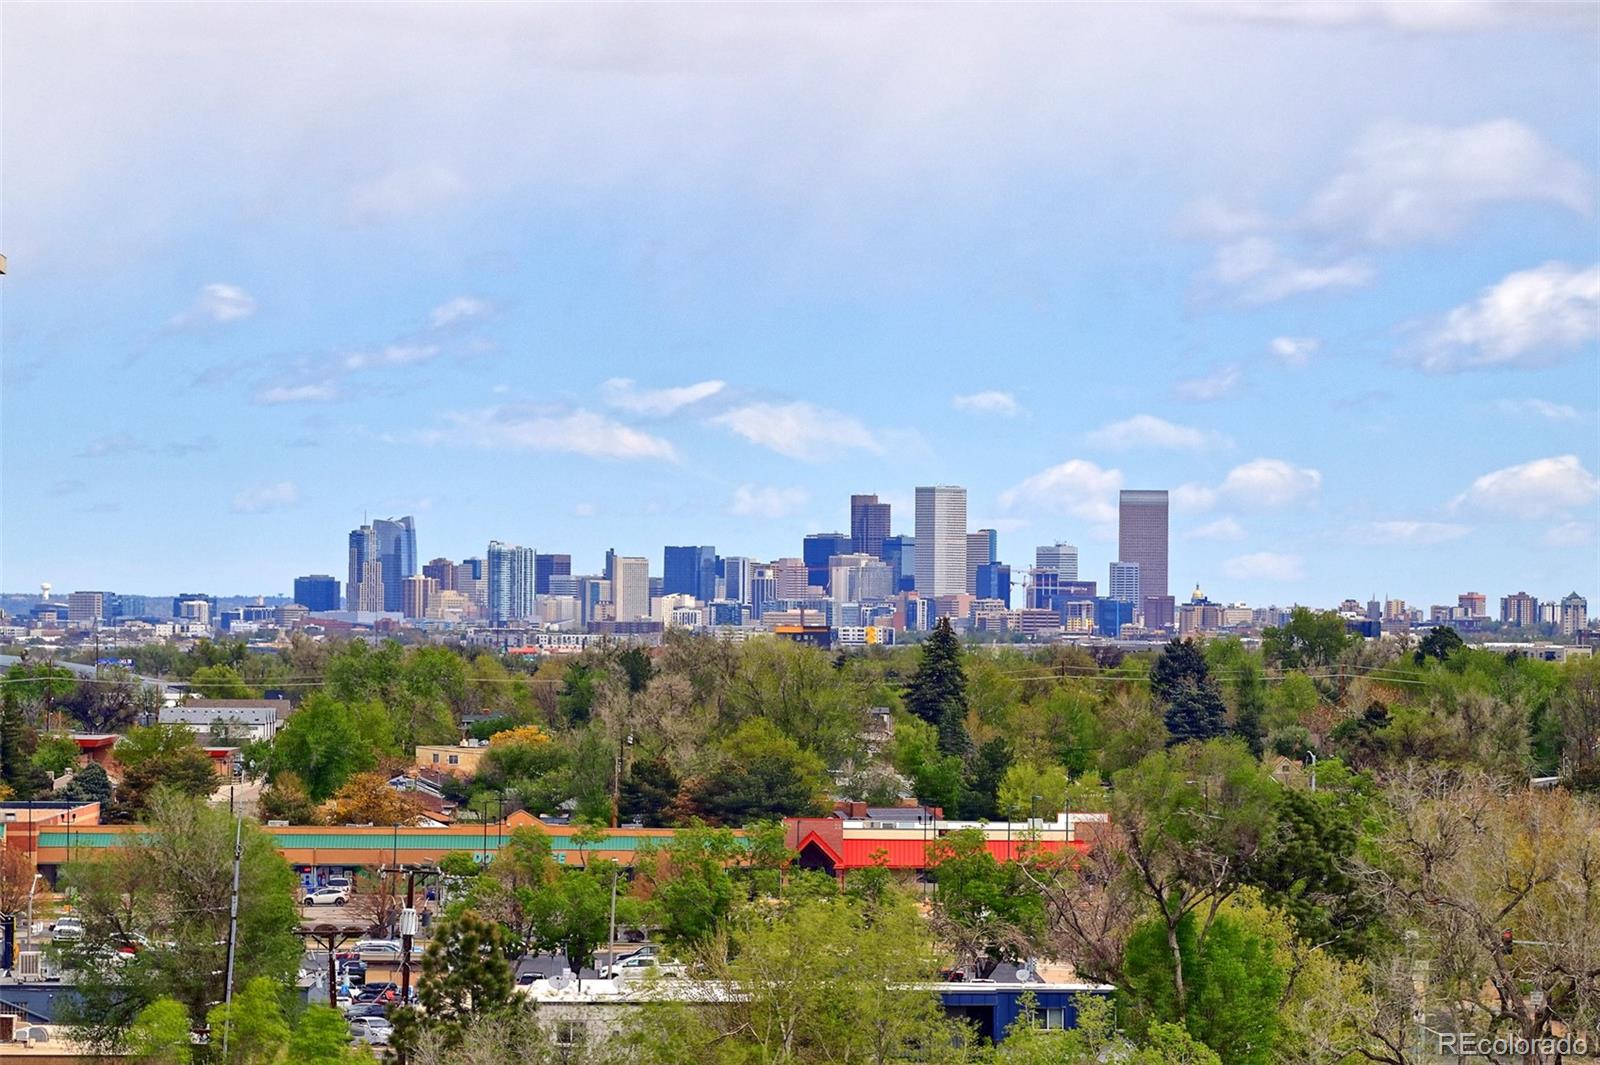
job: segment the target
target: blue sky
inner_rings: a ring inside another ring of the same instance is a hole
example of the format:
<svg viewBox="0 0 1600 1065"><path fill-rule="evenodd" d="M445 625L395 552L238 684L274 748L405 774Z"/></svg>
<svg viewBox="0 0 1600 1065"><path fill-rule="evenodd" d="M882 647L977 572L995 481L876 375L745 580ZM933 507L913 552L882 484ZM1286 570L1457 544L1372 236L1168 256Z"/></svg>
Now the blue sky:
<svg viewBox="0 0 1600 1065"><path fill-rule="evenodd" d="M878 491L908 533L914 485L966 484L972 525L998 527L1002 558L1025 565L1036 543L1077 542L1086 577L1106 578L1118 487L1171 488L1173 591L1201 584L1214 599L1321 603L1376 593L1427 605L1466 592L1596 593L1600 290L1594 6L1233 3L1182 7L8 6L3 14L3 442L0 586L277 594L302 572L343 572L344 533L364 515L416 514L421 557L478 555L491 537L565 553L592 570L608 546L659 560L663 543L713 542L723 554L794 555L804 532L847 527L848 494Z"/></svg>

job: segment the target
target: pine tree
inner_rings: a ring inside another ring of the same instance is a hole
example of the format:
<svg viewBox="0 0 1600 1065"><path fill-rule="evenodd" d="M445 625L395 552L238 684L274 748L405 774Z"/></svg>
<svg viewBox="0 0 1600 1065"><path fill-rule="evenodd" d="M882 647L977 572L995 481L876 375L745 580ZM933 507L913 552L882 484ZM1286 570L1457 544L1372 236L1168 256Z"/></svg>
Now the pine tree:
<svg viewBox="0 0 1600 1065"><path fill-rule="evenodd" d="M961 648L947 618L941 617L928 639L923 642L919 665L908 686L906 705L910 712L939 729L939 748L945 753L964 755L970 751L971 741L965 730L967 703L965 690L966 680L961 663Z"/></svg>
<svg viewBox="0 0 1600 1065"><path fill-rule="evenodd" d="M1192 740L1204 740L1222 736L1227 733L1226 705L1215 681L1211 677L1201 648L1191 640L1175 639L1166 644L1151 671L1150 680L1152 693L1164 706L1164 719L1169 735L1168 746Z"/></svg>

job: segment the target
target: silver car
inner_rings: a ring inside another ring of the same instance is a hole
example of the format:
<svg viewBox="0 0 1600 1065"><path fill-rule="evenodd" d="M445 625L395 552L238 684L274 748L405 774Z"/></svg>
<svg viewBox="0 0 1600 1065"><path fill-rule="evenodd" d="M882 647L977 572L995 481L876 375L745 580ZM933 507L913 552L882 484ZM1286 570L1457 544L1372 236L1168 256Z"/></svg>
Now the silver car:
<svg viewBox="0 0 1600 1065"><path fill-rule="evenodd" d="M358 1017L350 1021L349 1028L352 1040L370 1045L388 1045L393 1035L393 1026L389 1020L383 1017Z"/></svg>

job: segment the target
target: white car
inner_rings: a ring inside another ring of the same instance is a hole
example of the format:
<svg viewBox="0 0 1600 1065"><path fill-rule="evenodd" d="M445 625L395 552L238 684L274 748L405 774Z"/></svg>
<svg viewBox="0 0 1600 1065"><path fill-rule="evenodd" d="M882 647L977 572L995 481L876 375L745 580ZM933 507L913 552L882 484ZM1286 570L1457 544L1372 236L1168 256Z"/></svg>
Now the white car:
<svg viewBox="0 0 1600 1065"><path fill-rule="evenodd" d="M348 893L343 889L328 887L322 887L305 894L302 905L309 906L329 904L339 906L345 905L348 901Z"/></svg>
<svg viewBox="0 0 1600 1065"><path fill-rule="evenodd" d="M81 919L76 917L63 917L57 920L52 930L52 939L59 942L75 942L81 940L83 935L83 924Z"/></svg>
<svg viewBox="0 0 1600 1065"><path fill-rule="evenodd" d="M653 954L635 954L606 967L601 972L601 978L620 979L658 975L664 977L675 977L683 975L684 967L676 962L664 961Z"/></svg>
<svg viewBox="0 0 1600 1065"><path fill-rule="evenodd" d="M369 939L358 941L353 949L359 955L364 958L371 957L400 959L403 953L403 945L398 941L386 939Z"/></svg>
<svg viewBox="0 0 1600 1065"><path fill-rule="evenodd" d="M348 1022L351 1036L354 1040L372 1045L388 1045L392 1037L394 1029L390 1021L382 1017L359 1017Z"/></svg>

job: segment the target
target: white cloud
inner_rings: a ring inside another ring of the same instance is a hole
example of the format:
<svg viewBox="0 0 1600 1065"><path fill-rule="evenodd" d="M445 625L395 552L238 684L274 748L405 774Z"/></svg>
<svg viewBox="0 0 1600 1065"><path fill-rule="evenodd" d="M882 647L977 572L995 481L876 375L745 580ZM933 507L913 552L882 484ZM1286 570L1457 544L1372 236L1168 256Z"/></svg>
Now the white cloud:
<svg viewBox="0 0 1600 1065"><path fill-rule="evenodd" d="M1140 414L1121 421L1108 424L1087 434L1086 440L1090 445L1110 449L1154 448L1176 450L1199 450L1226 445L1226 440L1216 433L1172 423L1152 415Z"/></svg>
<svg viewBox="0 0 1600 1065"><path fill-rule="evenodd" d="M436 307L430 312L429 325L431 329L441 329L461 322L480 317L488 312L492 308L486 301L468 296L458 296Z"/></svg>
<svg viewBox="0 0 1600 1065"><path fill-rule="evenodd" d="M1194 540L1236 541L1244 538L1245 532L1239 523L1231 517L1225 516L1183 533L1183 539Z"/></svg>
<svg viewBox="0 0 1600 1065"><path fill-rule="evenodd" d="M1320 493L1322 474L1316 469L1298 467L1281 459L1260 458L1240 465L1230 470L1220 485L1214 488L1198 484L1185 484L1172 491L1173 504L1180 510L1202 511L1222 501L1242 508L1255 510L1280 509L1314 499Z"/></svg>
<svg viewBox="0 0 1600 1065"><path fill-rule="evenodd" d="M591 517L596 515L598 511L597 507L594 503L586 501L580 501L574 505L573 512L575 516L582 517Z"/></svg>
<svg viewBox="0 0 1600 1065"><path fill-rule="evenodd" d="M1302 367L1308 364L1311 358L1320 349L1320 342L1317 338L1281 336L1273 339L1268 346L1272 355L1280 361L1291 366Z"/></svg>
<svg viewBox="0 0 1600 1065"><path fill-rule="evenodd" d="M856 419L837 411L821 408L805 402L779 403L755 403L735 408L709 419L709 424L725 428L750 442L792 458L813 461L855 450L881 454L885 449L875 435Z"/></svg>
<svg viewBox="0 0 1600 1065"><path fill-rule="evenodd" d="M524 450L577 454L590 457L625 460L641 459L674 462L679 458L671 442L630 427L598 413L580 409L562 414L509 406L500 406L473 410L446 413L446 427L423 431L418 438L422 443L466 445L495 450Z"/></svg>
<svg viewBox="0 0 1600 1065"><path fill-rule="evenodd" d="M1591 523L1576 521L1569 521L1549 528L1541 538L1545 545L1553 547L1586 547L1595 540L1595 526Z"/></svg>
<svg viewBox="0 0 1600 1065"><path fill-rule="evenodd" d="M795 513L807 504L810 495L803 489L792 487L784 488L743 484L736 489L729 513L739 516L772 519L786 517Z"/></svg>
<svg viewBox="0 0 1600 1065"><path fill-rule="evenodd" d="M726 387L724 381L714 379L683 386L655 389L639 389L631 378L610 378L601 385L602 399L610 406L637 414L665 416L718 394Z"/></svg>
<svg viewBox="0 0 1600 1065"><path fill-rule="evenodd" d="M1448 372L1477 368L1527 368L1549 365L1574 350L1600 338L1600 263L1581 270L1556 261L1513 274L1487 289L1476 300L1453 309L1431 326L1409 352L1410 357L1428 372Z"/></svg>
<svg viewBox="0 0 1600 1065"><path fill-rule="evenodd" d="M287 508L296 504L299 498L297 486L291 481L255 485L238 493L233 499L232 508L236 513L259 513Z"/></svg>
<svg viewBox="0 0 1600 1065"><path fill-rule="evenodd" d="M1347 167L1314 196L1306 211L1306 222L1312 229L1342 238L1353 235L1372 245L1391 246L1452 236L1471 220L1481 208L1501 202L1548 202L1587 216L1591 208L1591 176L1583 167L1520 123L1502 119L1458 128L1385 123L1367 131L1351 152Z"/></svg>
<svg viewBox="0 0 1600 1065"><path fill-rule="evenodd" d="M362 225L390 221L443 206L459 197L465 190L465 182L453 168L437 163L428 163L391 170L360 185L351 192L346 211L346 221Z"/></svg>
<svg viewBox="0 0 1600 1065"><path fill-rule="evenodd" d="M1304 263L1286 255L1272 239L1257 236L1235 241L1218 248L1210 271L1214 282L1235 293L1241 303L1258 306L1303 294L1359 288L1369 285L1375 275L1371 264L1359 258L1347 258L1320 264Z"/></svg>
<svg viewBox="0 0 1600 1065"><path fill-rule="evenodd" d="M177 328L206 324L222 324L247 318L254 314L257 308L255 299L238 286L224 283L212 283L204 286L192 304L186 309L169 319L169 326Z"/></svg>
<svg viewBox="0 0 1600 1065"><path fill-rule="evenodd" d="M1279 0L1213 0L1195 8L1215 16L1285 25L1332 29L1376 25L1408 32L1467 32L1507 26L1532 25L1588 27L1584 4L1534 3L1518 0L1370 0L1354 4L1345 0L1300 0L1290 3Z"/></svg>
<svg viewBox="0 0 1600 1065"><path fill-rule="evenodd" d="M1180 237L1199 240L1231 240L1270 228L1272 221L1266 214L1256 209L1240 207L1215 198L1205 198L1192 203L1182 210L1174 223L1174 232Z"/></svg>
<svg viewBox="0 0 1600 1065"><path fill-rule="evenodd" d="M1372 522L1356 530L1355 535L1369 543L1392 545L1432 545L1459 539L1469 534L1471 530L1469 526L1455 523L1409 520L1390 520Z"/></svg>
<svg viewBox="0 0 1600 1065"><path fill-rule="evenodd" d="M1225 397L1236 391L1242 380L1242 371L1238 365L1226 365L1207 375L1183 379L1176 382L1173 387L1175 395L1181 399L1192 402L1211 402Z"/></svg>
<svg viewBox="0 0 1600 1065"><path fill-rule="evenodd" d="M1037 473L999 494L999 502L1005 510L1028 510L1052 513L1066 513L1086 521L1104 524L1115 522L1117 517L1117 495L1123 484L1123 473L1118 469L1104 469L1086 460L1072 459Z"/></svg>
<svg viewBox="0 0 1600 1065"><path fill-rule="evenodd" d="M412 365L429 361L438 356L441 350L437 345L411 345L395 344L370 352L357 352L344 355L340 363L343 369L351 372L379 367Z"/></svg>
<svg viewBox="0 0 1600 1065"><path fill-rule="evenodd" d="M1006 416L1015 416L1021 412L1021 408L1012 393L1001 391L981 391L975 393L953 396L950 404L956 409L970 412Z"/></svg>
<svg viewBox="0 0 1600 1065"><path fill-rule="evenodd" d="M1305 575L1303 559L1298 555L1269 552L1260 552L1230 558L1223 563L1224 574L1233 579L1242 580L1278 581L1283 582L1301 580Z"/></svg>
<svg viewBox="0 0 1600 1065"><path fill-rule="evenodd" d="M334 382L320 382L295 385L284 385L269 387L257 394L257 402L272 405L308 402L323 402L338 399L339 391Z"/></svg>
<svg viewBox="0 0 1600 1065"><path fill-rule="evenodd" d="M1452 504L1458 508L1474 508L1509 516L1536 519L1591 505L1600 497L1600 480L1587 470L1575 454L1539 459L1494 471L1477 478Z"/></svg>
<svg viewBox="0 0 1600 1065"><path fill-rule="evenodd" d="M1536 398L1504 399L1497 404L1497 409L1508 415L1537 417L1552 421L1564 421L1575 420L1580 412L1573 406Z"/></svg>

